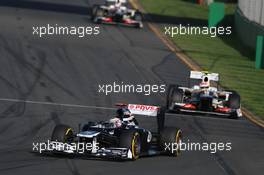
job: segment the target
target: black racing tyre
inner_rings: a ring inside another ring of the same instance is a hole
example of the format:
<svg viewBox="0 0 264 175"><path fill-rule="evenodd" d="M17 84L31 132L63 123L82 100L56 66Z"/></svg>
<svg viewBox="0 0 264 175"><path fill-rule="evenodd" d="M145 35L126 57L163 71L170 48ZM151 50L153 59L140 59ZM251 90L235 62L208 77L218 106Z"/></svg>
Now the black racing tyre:
<svg viewBox="0 0 264 175"><path fill-rule="evenodd" d="M95 12L96 17L103 17L104 15L104 10L100 8L97 8L96 13Z"/></svg>
<svg viewBox="0 0 264 175"><path fill-rule="evenodd" d="M56 141L65 143L69 143L73 141L73 129L70 127L66 125L56 125L54 129L51 137L51 141Z"/></svg>
<svg viewBox="0 0 264 175"><path fill-rule="evenodd" d="M137 11L136 11L133 17L134 20L138 22L136 26L134 27L138 28L142 28L143 27L142 22L143 17L141 12Z"/></svg>
<svg viewBox="0 0 264 175"><path fill-rule="evenodd" d="M240 109L241 104L240 103L240 95L235 91L229 91L233 93L229 95L229 98L227 103L229 108L234 109ZM229 118L233 119L237 119L238 117L237 112L234 112Z"/></svg>
<svg viewBox="0 0 264 175"><path fill-rule="evenodd" d="M92 21L96 16L96 12L99 7L98 5L94 5L92 8L91 13Z"/></svg>
<svg viewBox="0 0 264 175"><path fill-rule="evenodd" d="M163 107L160 107L157 117L157 123L158 129L158 133L160 133L160 131L164 129L165 121L165 119L166 107L162 106Z"/></svg>
<svg viewBox="0 0 264 175"><path fill-rule="evenodd" d="M172 156L179 156L180 154L180 145L182 141L182 131L179 129L171 127L166 127L161 131L160 136L160 147L163 152L164 150L166 154ZM170 145L169 147L167 146ZM175 149L172 149L173 148Z"/></svg>
<svg viewBox="0 0 264 175"><path fill-rule="evenodd" d="M142 14L140 12L136 12L134 15L134 20L140 22L142 21Z"/></svg>
<svg viewBox="0 0 264 175"><path fill-rule="evenodd" d="M99 23L101 23L101 20L97 20L95 21L95 18L98 17L103 17L104 15L104 10L102 8L98 7L97 7L94 13L95 13L93 16L93 20L94 22Z"/></svg>
<svg viewBox="0 0 264 175"><path fill-rule="evenodd" d="M168 90L167 88L166 99L166 109L169 109L171 99L172 93L175 87L176 89L177 85L169 85Z"/></svg>
<svg viewBox="0 0 264 175"><path fill-rule="evenodd" d="M240 107L240 95L235 91L230 91L233 93L229 95L228 104L229 107L233 109L239 109Z"/></svg>
<svg viewBox="0 0 264 175"><path fill-rule="evenodd" d="M173 110L174 108L174 104L177 103L182 103L183 101L183 93L182 89L179 89L177 85L170 85L168 89L167 93L166 108L169 110Z"/></svg>
<svg viewBox="0 0 264 175"><path fill-rule="evenodd" d="M126 130L128 131L123 131L123 132L120 136L120 141L119 146L122 148L127 148L131 151L132 155L132 160L135 160L139 158L141 151L141 140L139 132L138 132L134 130Z"/></svg>

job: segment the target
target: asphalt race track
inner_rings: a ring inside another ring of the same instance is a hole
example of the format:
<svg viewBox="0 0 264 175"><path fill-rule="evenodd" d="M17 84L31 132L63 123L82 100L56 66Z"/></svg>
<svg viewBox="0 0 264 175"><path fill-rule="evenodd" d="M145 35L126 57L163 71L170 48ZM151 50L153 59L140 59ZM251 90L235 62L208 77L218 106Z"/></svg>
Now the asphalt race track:
<svg viewBox="0 0 264 175"><path fill-rule="evenodd" d="M67 0L31 0L23 1L1 0L0 8L0 100L4 98L28 100L45 102L96 106L113 107L116 102L124 102L146 104L164 104L165 94L153 94L149 96L134 93L119 93L107 95L98 92L98 84L111 84L115 82L123 82L129 84L165 84L173 83L186 85L189 73L189 69L181 62L166 47L147 27L142 30L130 28L104 25L100 26L100 34L96 36L89 36L82 38L63 36L52 36L40 38L32 35L32 26L51 24L79 26L95 26L91 23L88 11L94 1L82 0L71 1ZM207 175L261 175L264 171L264 130L244 119L234 120L204 116L190 116L171 114L167 114L166 125L180 127L184 134L184 141L199 142L232 142L232 150L219 152L214 154L204 151L184 151L181 156L176 158L163 156L143 158L136 161L121 162L101 160L91 160L83 158L67 158L59 156L48 156L32 153L32 143L49 140L54 125L61 123L68 124L77 129L78 123L93 120L105 120L114 115L114 111L88 108L69 107L56 105L45 105L6 101L0 101L0 175L31 175L36 174L40 175L55 174L71 175L132 174L171 174L188 175L192 174ZM142 124L155 129L155 125L147 118L141 118Z"/></svg>

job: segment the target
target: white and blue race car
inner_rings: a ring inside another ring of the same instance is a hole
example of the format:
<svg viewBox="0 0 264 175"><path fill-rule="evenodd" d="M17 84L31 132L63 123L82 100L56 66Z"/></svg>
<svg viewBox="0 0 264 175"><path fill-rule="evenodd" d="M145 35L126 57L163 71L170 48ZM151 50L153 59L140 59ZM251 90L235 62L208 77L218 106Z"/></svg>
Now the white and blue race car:
<svg viewBox="0 0 264 175"><path fill-rule="evenodd" d="M178 148L173 151L165 149L166 145L170 144L180 144L182 140L182 133L180 129L169 127L164 127L165 111L162 107L155 106L132 104L119 104L118 107L116 116L108 121L96 122L89 122L80 125L79 132L76 133L70 126L64 125L58 125L54 128L51 139L49 152L54 153L70 154L71 155L102 158L135 160L142 156L148 156L164 154L178 156L180 152ZM139 127L138 123L134 116L136 115L142 115L156 117L157 121L157 131L153 132L143 128ZM88 145L87 149L82 149L81 154L78 150L81 144L83 148Z"/></svg>

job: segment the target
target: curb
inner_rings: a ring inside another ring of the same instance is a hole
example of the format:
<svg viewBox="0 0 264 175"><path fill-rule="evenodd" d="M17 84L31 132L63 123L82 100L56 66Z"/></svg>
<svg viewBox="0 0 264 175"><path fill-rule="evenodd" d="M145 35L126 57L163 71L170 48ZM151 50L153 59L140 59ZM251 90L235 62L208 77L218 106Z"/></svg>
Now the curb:
<svg viewBox="0 0 264 175"><path fill-rule="evenodd" d="M169 39L168 38L165 34L161 32L158 26L153 22L146 22L146 23L153 33L155 33L160 40L169 48L169 50L175 53L177 57L178 58L192 70L197 71L202 71L202 68L189 57L178 47ZM264 128L264 121L260 119L247 109L244 107L242 107L242 110L243 116L253 123L263 128ZM129 0L129 2L132 6L133 8L138 9L142 12L146 14L148 14L147 13L137 0ZM150 20L148 21L153 21L147 16L144 16Z"/></svg>

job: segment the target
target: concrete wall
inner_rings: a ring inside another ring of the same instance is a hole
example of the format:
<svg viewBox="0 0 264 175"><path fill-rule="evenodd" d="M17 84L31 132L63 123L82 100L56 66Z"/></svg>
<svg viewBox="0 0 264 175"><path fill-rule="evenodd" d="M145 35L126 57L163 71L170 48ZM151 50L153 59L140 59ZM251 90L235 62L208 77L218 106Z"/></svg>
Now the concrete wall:
<svg viewBox="0 0 264 175"><path fill-rule="evenodd" d="M250 20L262 25L264 25L264 1L262 0L239 0L238 2L238 6L244 16L248 18Z"/></svg>
<svg viewBox="0 0 264 175"><path fill-rule="evenodd" d="M257 35L264 35L264 0L239 0L238 4L238 8L235 15L235 25L236 31L239 37L244 44L252 48L253 49L255 49L256 45L256 39Z"/></svg>

